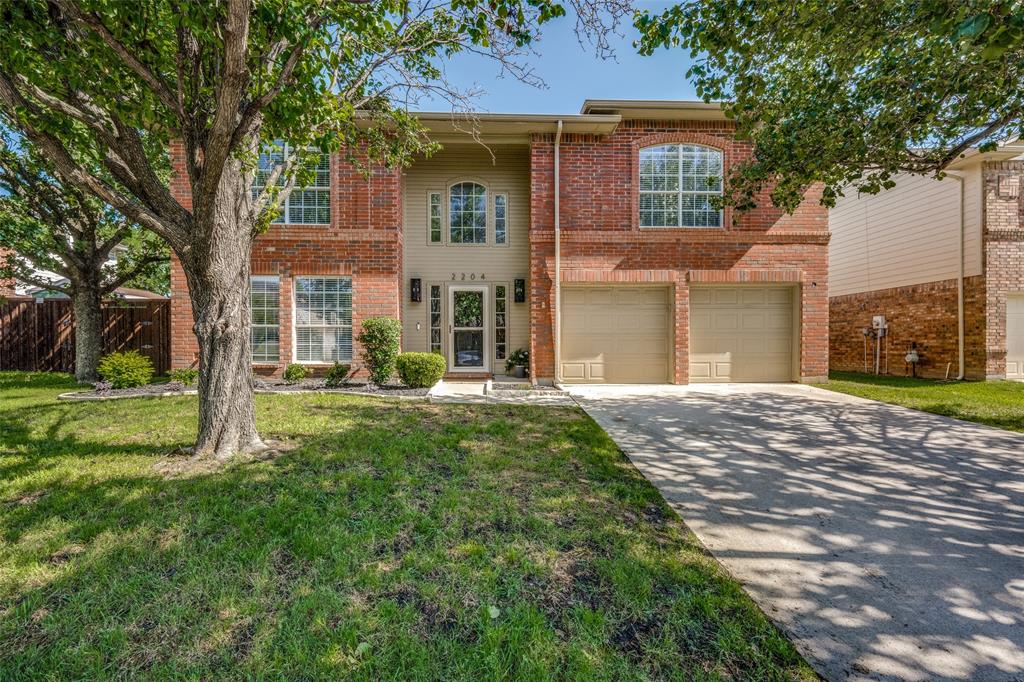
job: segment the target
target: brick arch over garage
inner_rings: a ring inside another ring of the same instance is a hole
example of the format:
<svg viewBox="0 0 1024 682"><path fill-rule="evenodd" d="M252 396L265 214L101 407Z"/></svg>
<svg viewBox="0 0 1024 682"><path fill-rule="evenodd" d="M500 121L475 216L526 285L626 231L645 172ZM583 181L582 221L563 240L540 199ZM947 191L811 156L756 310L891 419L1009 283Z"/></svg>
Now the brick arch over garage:
<svg viewBox="0 0 1024 682"><path fill-rule="evenodd" d="M634 139L631 143L630 161L631 165L630 201L631 209L630 225L633 230L639 230L639 154L642 149L655 146L673 144L693 144L715 149L723 154L723 178L727 175L732 166L741 159L729 141L718 135L691 131L673 131L656 133ZM728 229L732 222L732 207L726 206L723 213L723 228L650 228L654 229L711 229L715 230Z"/></svg>

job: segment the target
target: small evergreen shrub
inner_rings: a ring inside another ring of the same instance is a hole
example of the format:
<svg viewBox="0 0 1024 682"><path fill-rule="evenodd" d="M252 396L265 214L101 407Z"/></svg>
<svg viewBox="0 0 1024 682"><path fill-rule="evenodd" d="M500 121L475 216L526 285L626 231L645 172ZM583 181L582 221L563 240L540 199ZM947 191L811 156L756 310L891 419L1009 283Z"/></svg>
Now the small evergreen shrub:
<svg viewBox="0 0 1024 682"><path fill-rule="evenodd" d="M301 364L288 364L283 374L283 377L286 383L293 384L300 382L309 375L309 369Z"/></svg>
<svg viewBox="0 0 1024 682"><path fill-rule="evenodd" d="M384 385L395 372L396 361L400 348L401 326L398 320L386 317L376 317L365 320L362 325L362 330L357 339L363 348L362 358L370 374L371 381L378 385Z"/></svg>
<svg viewBox="0 0 1024 682"><path fill-rule="evenodd" d="M114 388L132 388L148 384L154 373L154 367L149 358L134 350L112 353L102 357L97 368L100 376Z"/></svg>
<svg viewBox="0 0 1024 682"><path fill-rule="evenodd" d="M338 362L335 362L333 366L325 373L325 382L327 387L333 388L341 386L345 384L350 374L351 365Z"/></svg>
<svg viewBox="0 0 1024 682"><path fill-rule="evenodd" d="M397 356L396 362L398 374L404 384L411 388L429 388L438 382L443 376L446 370L446 362L444 357L435 353L407 352Z"/></svg>
<svg viewBox="0 0 1024 682"><path fill-rule="evenodd" d="M196 384L198 377L198 370L195 368L180 368L169 371L169 377L171 381L190 387Z"/></svg>

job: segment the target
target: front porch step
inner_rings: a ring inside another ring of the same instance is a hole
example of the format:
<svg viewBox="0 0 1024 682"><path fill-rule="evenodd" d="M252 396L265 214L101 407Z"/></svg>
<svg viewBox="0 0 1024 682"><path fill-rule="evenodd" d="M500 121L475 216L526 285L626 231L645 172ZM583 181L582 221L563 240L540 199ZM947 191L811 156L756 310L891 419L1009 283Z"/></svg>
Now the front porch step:
<svg viewBox="0 0 1024 682"><path fill-rule="evenodd" d="M446 373L443 378L444 381L452 382L467 381L485 381L493 378L493 374L484 372L478 373L469 373L460 372L456 373Z"/></svg>

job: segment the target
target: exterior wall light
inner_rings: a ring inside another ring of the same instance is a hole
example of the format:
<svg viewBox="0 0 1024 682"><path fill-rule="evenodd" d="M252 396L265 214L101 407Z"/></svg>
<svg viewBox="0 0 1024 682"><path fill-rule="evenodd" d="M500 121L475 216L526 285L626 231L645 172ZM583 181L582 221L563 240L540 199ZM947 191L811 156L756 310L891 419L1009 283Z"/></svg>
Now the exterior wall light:
<svg viewBox="0 0 1024 682"><path fill-rule="evenodd" d="M413 302L421 302L422 298L421 278L410 278L410 300Z"/></svg>
<svg viewBox="0 0 1024 682"><path fill-rule="evenodd" d="M526 300L525 279L514 279L514 301L517 303L524 303Z"/></svg>

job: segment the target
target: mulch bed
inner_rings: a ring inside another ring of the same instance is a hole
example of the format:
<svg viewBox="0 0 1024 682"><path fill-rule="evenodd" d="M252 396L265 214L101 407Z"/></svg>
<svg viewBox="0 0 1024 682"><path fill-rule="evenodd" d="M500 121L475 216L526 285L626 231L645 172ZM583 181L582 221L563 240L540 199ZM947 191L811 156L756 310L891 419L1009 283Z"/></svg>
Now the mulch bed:
<svg viewBox="0 0 1024 682"><path fill-rule="evenodd" d="M384 396L425 397L430 389L424 388L409 388L402 384L392 384L381 386L364 382L350 382L338 387L328 387L323 379L309 379L289 384L282 380L258 379L254 382L256 393L291 393L309 391L316 391L328 393L342 393L371 394ZM103 388L61 395L62 399L83 400L105 399L156 396L187 395L196 394L196 387L187 387L177 382L149 384L141 387L123 389Z"/></svg>

